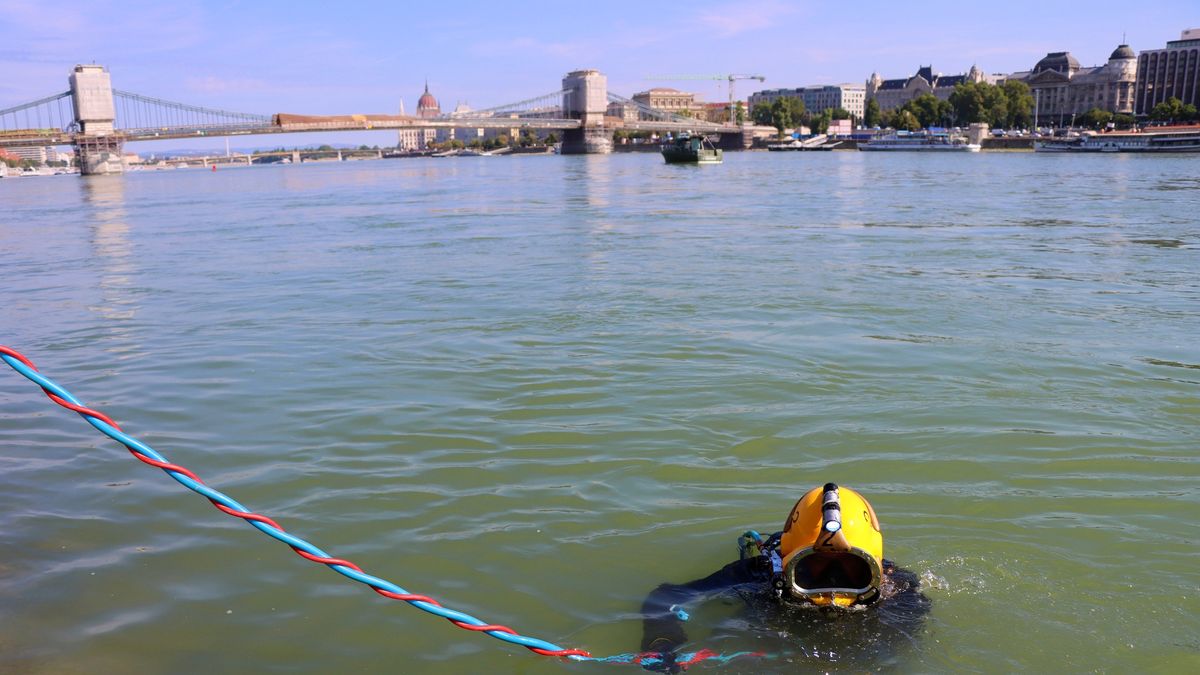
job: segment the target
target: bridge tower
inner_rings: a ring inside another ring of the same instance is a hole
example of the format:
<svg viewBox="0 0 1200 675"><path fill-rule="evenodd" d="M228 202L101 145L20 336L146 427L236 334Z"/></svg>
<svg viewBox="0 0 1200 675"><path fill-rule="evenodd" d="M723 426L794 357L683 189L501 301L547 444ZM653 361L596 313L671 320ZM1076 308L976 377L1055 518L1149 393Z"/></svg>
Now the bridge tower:
<svg viewBox="0 0 1200 675"><path fill-rule="evenodd" d="M561 154L607 154L612 152L612 129L605 127L604 118L608 103L607 96L607 77L596 70L579 70L568 73L563 80L563 112L568 119L581 119L582 129L569 129L564 131Z"/></svg>
<svg viewBox="0 0 1200 675"><path fill-rule="evenodd" d="M114 130L115 108L110 75L104 66L92 65L76 65L69 78L75 121L79 128L75 144L76 159L82 175L93 175L122 173L122 137Z"/></svg>

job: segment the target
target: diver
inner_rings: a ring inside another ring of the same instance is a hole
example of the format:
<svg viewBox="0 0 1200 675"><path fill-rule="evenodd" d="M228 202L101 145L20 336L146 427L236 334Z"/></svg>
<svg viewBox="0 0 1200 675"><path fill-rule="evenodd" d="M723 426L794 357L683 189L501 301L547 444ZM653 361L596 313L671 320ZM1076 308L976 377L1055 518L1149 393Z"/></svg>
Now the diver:
<svg viewBox="0 0 1200 675"><path fill-rule="evenodd" d="M920 592L918 576L884 559L880 523L871 505L859 492L830 483L805 493L794 506L782 530L766 538L751 530L740 538L741 558L706 577L682 584L661 584L643 602L643 669L675 673L687 667L676 660L680 649L688 640L683 624L689 617L684 608L714 597L737 593L752 611L747 629L760 629L773 638L784 638L785 644L800 645L805 656L824 660L857 659L860 667L885 665L894 646L913 639L932 603Z"/></svg>

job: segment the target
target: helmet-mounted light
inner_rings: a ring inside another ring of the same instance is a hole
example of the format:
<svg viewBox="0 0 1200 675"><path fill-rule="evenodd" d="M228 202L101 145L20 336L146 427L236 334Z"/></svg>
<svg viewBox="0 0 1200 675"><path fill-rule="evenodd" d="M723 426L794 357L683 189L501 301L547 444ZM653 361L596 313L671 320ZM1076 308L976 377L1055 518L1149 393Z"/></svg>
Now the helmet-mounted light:
<svg viewBox="0 0 1200 675"><path fill-rule="evenodd" d="M856 604L868 604L877 599L882 581L882 537L877 518L868 502L858 492L829 483L821 488L813 489L798 501L787 521L781 540L780 552L783 557L783 587L794 597L819 605L849 606Z"/></svg>

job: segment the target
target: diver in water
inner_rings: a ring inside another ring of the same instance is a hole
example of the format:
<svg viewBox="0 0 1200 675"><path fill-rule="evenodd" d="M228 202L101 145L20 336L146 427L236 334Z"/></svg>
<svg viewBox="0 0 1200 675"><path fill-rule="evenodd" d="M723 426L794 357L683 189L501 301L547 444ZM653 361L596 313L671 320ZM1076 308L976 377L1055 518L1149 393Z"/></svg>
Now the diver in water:
<svg viewBox="0 0 1200 675"><path fill-rule="evenodd" d="M871 505L858 492L830 483L807 492L794 506L782 530L765 539L753 531L740 538L741 558L709 576L682 584L662 584L649 594L643 605L643 668L674 673L687 666L677 661L680 647L688 642L683 623L689 618L683 607L735 591L757 615L749 625L768 629L775 638L784 635L808 657L836 661L844 655L882 665L897 642L911 640L932 603L920 592L918 576L884 559L880 523Z"/></svg>

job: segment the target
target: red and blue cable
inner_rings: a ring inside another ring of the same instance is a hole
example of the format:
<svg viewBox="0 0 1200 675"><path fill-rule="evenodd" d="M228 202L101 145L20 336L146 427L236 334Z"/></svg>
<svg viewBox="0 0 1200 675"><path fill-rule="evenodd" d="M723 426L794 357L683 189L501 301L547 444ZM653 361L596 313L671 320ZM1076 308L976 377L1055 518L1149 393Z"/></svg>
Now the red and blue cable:
<svg viewBox="0 0 1200 675"><path fill-rule="evenodd" d="M271 518L255 513L227 495L205 484L195 473L180 465L172 463L148 445L124 433L116 422L103 413L88 407L67 390L39 372L33 362L16 350L0 344L0 360L39 386L53 402L80 415L97 430L125 446L138 460L162 470L183 486L205 497L219 510L231 516L243 519L265 534L286 544L304 559L323 564L354 581L362 583L384 597L404 601L424 611L446 619L460 628L485 633L497 639L524 647L540 655L563 657L573 660L633 664L650 667L663 663L663 655L651 653L629 653L603 657L594 657L584 650L564 648L544 640L521 635L506 626L487 623L466 613L445 607L430 597L412 593L389 581L367 573L350 561L333 557L309 542L287 532ZM674 664L683 668L704 661L723 663L739 657L772 657L761 652L738 652L722 654L703 649L696 652L682 653L675 658Z"/></svg>
<svg viewBox="0 0 1200 675"><path fill-rule="evenodd" d="M371 587L376 593L392 599L402 600L419 609L446 619L460 628L485 633L500 640L519 645L541 655L565 657L577 660L590 660L590 654L582 650L564 648L544 640L521 635L506 626L490 624L463 612L447 608L428 596L414 594L391 582L365 572L353 562L333 557L313 544L287 532L272 519L253 512L229 496L205 484L196 474L184 467L170 462L162 455L146 444L124 433L112 419L100 412L89 408L67 390L40 373L32 361L13 349L0 345L0 358L16 371L41 387L52 401L79 414L100 432L122 444L140 461L161 469L183 486L206 497L216 508L229 515L243 519L265 534L286 544L301 556L311 561L324 564L342 575Z"/></svg>

